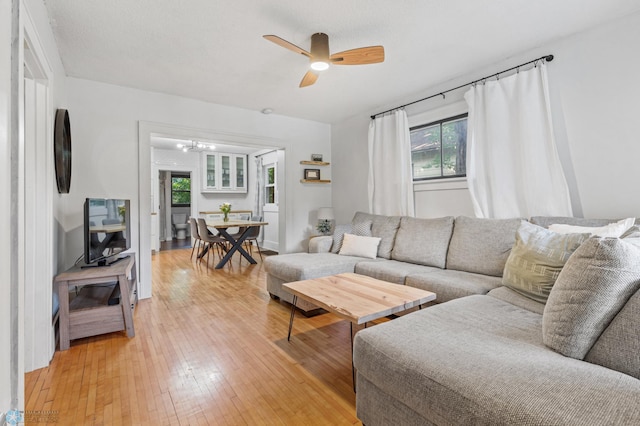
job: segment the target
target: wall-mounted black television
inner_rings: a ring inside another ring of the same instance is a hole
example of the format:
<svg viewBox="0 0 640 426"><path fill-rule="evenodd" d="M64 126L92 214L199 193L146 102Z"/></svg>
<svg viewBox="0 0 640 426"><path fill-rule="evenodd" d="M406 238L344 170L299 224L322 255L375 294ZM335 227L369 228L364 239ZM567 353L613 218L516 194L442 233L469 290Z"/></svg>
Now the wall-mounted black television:
<svg viewBox="0 0 640 426"><path fill-rule="evenodd" d="M130 200L120 199L86 198L84 206L84 261L86 265L99 266L107 266L121 258L120 254L131 247L130 215Z"/></svg>

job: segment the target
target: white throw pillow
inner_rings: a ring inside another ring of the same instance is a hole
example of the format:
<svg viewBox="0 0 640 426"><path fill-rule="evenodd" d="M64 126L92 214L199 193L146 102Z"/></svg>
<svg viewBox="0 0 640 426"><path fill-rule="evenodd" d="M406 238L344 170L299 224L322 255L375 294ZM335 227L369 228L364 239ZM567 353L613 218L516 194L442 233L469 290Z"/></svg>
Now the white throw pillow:
<svg viewBox="0 0 640 426"><path fill-rule="evenodd" d="M588 227L559 224L553 224L548 227L548 229L559 234L582 233L589 233L593 236L603 237L618 238L634 225L635 221L635 218L628 218L600 227Z"/></svg>
<svg viewBox="0 0 640 426"><path fill-rule="evenodd" d="M356 235L345 233L343 238L343 242L339 252L340 255L356 256L361 257L375 259L377 255L378 246L382 238L374 237L356 236Z"/></svg>

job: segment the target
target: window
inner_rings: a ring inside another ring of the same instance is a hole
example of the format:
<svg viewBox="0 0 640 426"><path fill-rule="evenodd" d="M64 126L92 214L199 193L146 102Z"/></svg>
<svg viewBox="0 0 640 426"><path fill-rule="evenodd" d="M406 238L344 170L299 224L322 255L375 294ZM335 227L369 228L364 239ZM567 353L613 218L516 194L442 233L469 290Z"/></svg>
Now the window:
<svg viewBox="0 0 640 426"><path fill-rule="evenodd" d="M265 166L265 204L277 204L276 193L276 168L275 164Z"/></svg>
<svg viewBox="0 0 640 426"><path fill-rule="evenodd" d="M189 174L177 173L171 173L171 197L172 207L185 206L190 206L191 192L191 179Z"/></svg>
<svg viewBox="0 0 640 426"><path fill-rule="evenodd" d="M464 114L413 128L410 131L413 181L466 176L466 147L467 125L467 114Z"/></svg>

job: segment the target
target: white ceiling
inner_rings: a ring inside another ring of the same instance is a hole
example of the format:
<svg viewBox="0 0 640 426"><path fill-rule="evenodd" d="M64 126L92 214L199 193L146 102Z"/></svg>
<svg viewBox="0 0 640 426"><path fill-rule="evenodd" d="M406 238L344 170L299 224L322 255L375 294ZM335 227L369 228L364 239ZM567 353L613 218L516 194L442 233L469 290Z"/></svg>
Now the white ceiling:
<svg viewBox="0 0 640 426"><path fill-rule="evenodd" d="M553 40L640 10L639 0L348 0L298 0L188 0L45 0L67 76L76 77L204 100L209 102L257 110L272 108L274 113L330 123L338 122L357 113L369 112L411 96L429 87L505 59ZM297 87L309 64L305 58L261 38L265 34L275 34L307 50L313 32L324 32L329 35L331 52L378 44L385 46L385 63L360 66L334 66L323 72L315 85L301 89Z"/></svg>

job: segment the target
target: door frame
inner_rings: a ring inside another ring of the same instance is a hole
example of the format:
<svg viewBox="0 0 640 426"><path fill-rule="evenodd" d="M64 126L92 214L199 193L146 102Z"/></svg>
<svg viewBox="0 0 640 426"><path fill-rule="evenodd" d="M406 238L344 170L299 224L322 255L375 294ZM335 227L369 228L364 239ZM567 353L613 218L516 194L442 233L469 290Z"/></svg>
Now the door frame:
<svg viewBox="0 0 640 426"><path fill-rule="evenodd" d="M25 237L21 252L25 258L21 261L24 294L23 318L24 332L24 362L25 372L48 366L55 350L55 335L52 320L52 309L53 285L42 285L46 283L52 283L54 273L53 264L53 187L52 183L53 169L53 105L50 85L52 80L53 72L38 37L36 29L29 12L25 6L21 47L22 53L21 88L21 148L24 164L22 184L23 194L20 233ZM28 76L35 83L36 98L44 98L43 113L36 112L32 137L28 135L25 127L28 123L25 111L26 102L25 97L30 90L26 87L25 80Z"/></svg>
<svg viewBox="0 0 640 426"><path fill-rule="evenodd" d="M160 171L175 172L185 172L190 174L191 180L191 192L190 217L197 217L198 213L198 203L197 196L194 200L193 193L200 193L200 183L198 178L194 179L194 177L197 173L198 168L181 164L173 165L175 164L154 163L152 167L152 200L157 204L159 201L159 178L158 176ZM157 213L153 204L151 214L158 213L158 231L159 231L160 226L167 227L167 222L169 222L171 211L167 212L167 216L164 223L160 223L160 216L158 211ZM157 247L160 247L160 233L156 232L157 238Z"/></svg>
<svg viewBox="0 0 640 426"><path fill-rule="evenodd" d="M200 129L140 120L138 124L138 136L139 148L138 152L139 168L138 182L139 192L138 206L139 232L139 254L138 276L139 298L152 298L151 265L151 238L150 219L152 211L152 197L151 136L181 139L192 139L215 140L223 144L251 147L257 149L279 149L286 153L292 151L292 142L285 140L255 135L225 132L214 130ZM280 196L279 232L280 247L283 253L286 248L286 224L288 212L286 210L286 200L290 189L283 178ZM281 167L284 175L285 167Z"/></svg>

